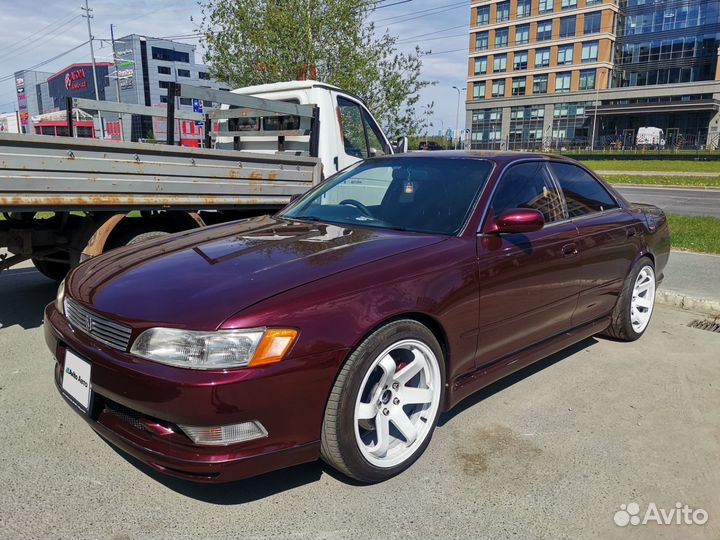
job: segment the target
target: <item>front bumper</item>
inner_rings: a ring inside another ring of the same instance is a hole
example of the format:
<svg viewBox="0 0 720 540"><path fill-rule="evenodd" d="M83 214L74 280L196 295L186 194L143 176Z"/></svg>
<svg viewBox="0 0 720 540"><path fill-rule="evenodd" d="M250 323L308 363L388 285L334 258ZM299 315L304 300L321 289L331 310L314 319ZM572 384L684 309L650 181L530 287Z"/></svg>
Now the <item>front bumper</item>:
<svg viewBox="0 0 720 540"><path fill-rule="evenodd" d="M93 398L87 414L74 407L97 433L114 445L163 473L200 482L222 482L233 481L319 458L320 433L325 405L336 371L347 351L335 351L304 358L287 358L281 363L258 368L223 372L190 370L162 365L116 351L80 332L76 332L51 303L45 310L44 332L46 342L56 360L54 381L60 390L66 350L71 350L92 364L91 383ZM176 425L207 426L233 424L259 420L269 432L267 437L227 446L203 446L194 444Z"/></svg>

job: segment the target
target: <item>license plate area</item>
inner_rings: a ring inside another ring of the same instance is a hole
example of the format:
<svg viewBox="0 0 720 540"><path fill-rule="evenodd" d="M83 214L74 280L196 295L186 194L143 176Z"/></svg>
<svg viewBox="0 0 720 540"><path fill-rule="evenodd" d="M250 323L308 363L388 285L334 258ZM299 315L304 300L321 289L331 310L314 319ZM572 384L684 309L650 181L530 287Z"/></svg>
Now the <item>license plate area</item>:
<svg viewBox="0 0 720 540"><path fill-rule="evenodd" d="M61 388L64 395L85 414L89 413L92 396L91 377L91 364L74 353L66 349Z"/></svg>

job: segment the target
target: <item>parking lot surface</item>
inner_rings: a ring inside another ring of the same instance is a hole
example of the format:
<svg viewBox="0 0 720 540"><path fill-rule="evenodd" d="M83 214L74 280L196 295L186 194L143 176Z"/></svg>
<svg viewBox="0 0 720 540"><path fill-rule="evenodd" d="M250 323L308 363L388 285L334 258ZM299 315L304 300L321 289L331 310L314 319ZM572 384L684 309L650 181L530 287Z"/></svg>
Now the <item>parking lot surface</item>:
<svg viewBox="0 0 720 540"><path fill-rule="evenodd" d="M720 529L720 334L686 327L695 315L659 305L646 336L632 345L593 337L484 390L444 415L426 454L405 473L381 485L357 486L318 461L234 484L198 485L163 477L105 444L59 396L52 381L53 362L42 338L42 307L54 298L55 285L27 266L1 274L0 335L0 406L4 416L0 426L0 538L271 538L474 538L478 537L615 538L719 538ZM643 513L650 503L669 511L679 502L708 513L705 525L614 524L615 513L634 501Z"/></svg>

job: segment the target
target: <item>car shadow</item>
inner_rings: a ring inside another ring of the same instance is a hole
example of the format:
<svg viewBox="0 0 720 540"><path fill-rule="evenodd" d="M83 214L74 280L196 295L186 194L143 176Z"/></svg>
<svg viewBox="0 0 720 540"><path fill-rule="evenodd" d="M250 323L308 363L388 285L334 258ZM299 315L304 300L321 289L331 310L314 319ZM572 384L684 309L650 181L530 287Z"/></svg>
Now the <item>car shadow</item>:
<svg viewBox="0 0 720 540"><path fill-rule="evenodd" d="M438 427L442 427L451 421L458 415L488 398L525 379L599 342L597 338L589 337L556 353L536 362L509 375L472 394L453 407L450 411L442 414L438 422Z"/></svg>
<svg viewBox="0 0 720 540"><path fill-rule="evenodd" d="M134 457L104 441L111 448L126 461L165 487L177 493L200 501L218 505L237 505L257 501L292 489L319 481L325 473L340 482L350 485L360 487L366 485L343 475L320 460L294 466L243 480L219 484L199 483L170 476L161 473Z"/></svg>
<svg viewBox="0 0 720 540"><path fill-rule="evenodd" d="M0 285L2 292L2 301L0 305L0 328L18 325L25 329L33 329L42 326L44 307L54 299L58 288L58 283L45 277L33 267L27 268L16 268L0 272Z"/></svg>
<svg viewBox="0 0 720 540"><path fill-rule="evenodd" d="M268 473L244 480L221 484L203 484L177 478L163 474L130 455L106 442L114 451L130 464L134 466L162 485L182 495L205 502L218 505L236 505L260 500L305 485L319 481L325 473L340 482L361 488L364 484L348 478L320 460ZM496 382L468 397L457 405L450 411L441 415L438 426L442 427L452 421L457 415L530 376L597 343L597 339L591 337L520 370Z"/></svg>

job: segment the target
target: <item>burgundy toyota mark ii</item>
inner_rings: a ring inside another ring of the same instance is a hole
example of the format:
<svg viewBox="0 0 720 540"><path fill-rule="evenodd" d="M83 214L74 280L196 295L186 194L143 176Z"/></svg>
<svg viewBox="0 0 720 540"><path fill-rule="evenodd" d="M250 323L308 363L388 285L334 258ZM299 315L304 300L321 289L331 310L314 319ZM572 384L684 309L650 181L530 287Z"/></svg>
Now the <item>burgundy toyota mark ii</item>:
<svg viewBox="0 0 720 540"><path fill-rule="evenodd" d="M439 416L469 394L518 369L598 332L629 342L644 334L653 311L655 291L670 251L669 229L663 212L653 206L630 204L583 166L563 158L529 154L442 152L369 159L335 175L275 216L255 218L178 234L119 249L84 263L69 275L45 313L45 339L56 359L55 381L63 397L109 442L164 473L197 481L229 481L320 458L360 482L380 482L408 468L427 448Z"/></svg>

